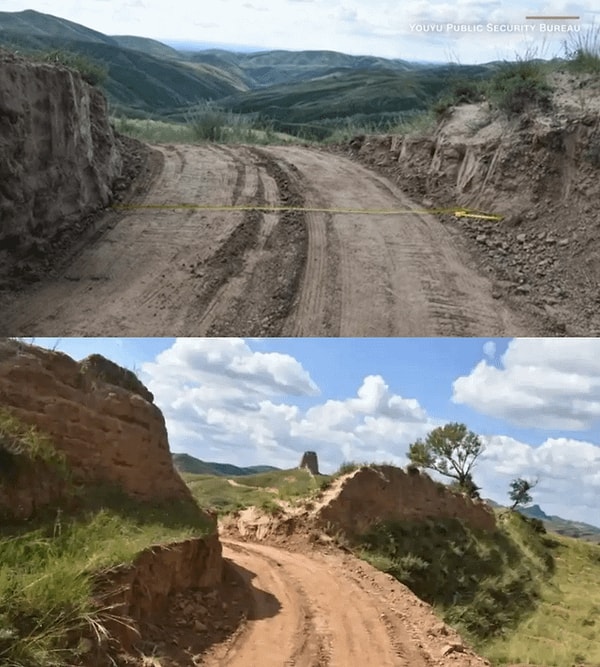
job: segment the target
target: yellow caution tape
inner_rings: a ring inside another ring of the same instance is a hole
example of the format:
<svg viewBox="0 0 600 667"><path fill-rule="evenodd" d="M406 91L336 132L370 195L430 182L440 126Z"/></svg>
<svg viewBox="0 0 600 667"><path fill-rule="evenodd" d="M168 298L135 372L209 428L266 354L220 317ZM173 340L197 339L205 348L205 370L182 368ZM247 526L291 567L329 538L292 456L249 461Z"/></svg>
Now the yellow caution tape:
<svg viewBox="0 0 600 667"><path fill-rule="evenodd" d="M373 215L431 214L452 214L458 218L465 217L501 221L503 216L491 214L481 213L471 209L459 208L419 209L369 209L335 208L302 207L290 206L233 205L218 205L181 203L179 204L124 204L112 205L114 210L136 210L140 209L159 210L190 209L210 211L256 211L268 213L292 212Z"/></svg>

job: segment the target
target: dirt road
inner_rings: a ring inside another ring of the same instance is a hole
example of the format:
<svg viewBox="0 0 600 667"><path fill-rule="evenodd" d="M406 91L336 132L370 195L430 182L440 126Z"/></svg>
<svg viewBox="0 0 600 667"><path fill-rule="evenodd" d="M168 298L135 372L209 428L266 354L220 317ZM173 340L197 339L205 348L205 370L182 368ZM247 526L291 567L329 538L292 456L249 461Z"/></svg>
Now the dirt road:
<svg viewBox="0 0 600 667"><path fill-rule="evenodd" d="M348 159L307 147L234 147L206 146L159 146L163 164L144 195L133 203L160 208L136 208L107 215L96 238L56 274L21 292L0 297L0 334L31 336L117 335L121 336L226 335L269 336L340 336L535 335L535 328L493 297L490 281L469 267L469 256L435 216L414 214L393 216L327 213L206 210L180 205L262 205L327 208L418 209L393 183Z"/></svg>
<svg viewBox="0 0 600 667"><path fill-rule="evenodd" d="M431 609L395 580L350 556L337 552L293 553L273 546L225 540L223 553L240 571L245 583L253 592L251 616L239 632L223 644L214 647L201 663L210 666L246 667L251 664L266 667L349 667L368 664L380 667L427 667L450 664L460 667L484 667L485 661L471 653L433 614Z"/></svg>

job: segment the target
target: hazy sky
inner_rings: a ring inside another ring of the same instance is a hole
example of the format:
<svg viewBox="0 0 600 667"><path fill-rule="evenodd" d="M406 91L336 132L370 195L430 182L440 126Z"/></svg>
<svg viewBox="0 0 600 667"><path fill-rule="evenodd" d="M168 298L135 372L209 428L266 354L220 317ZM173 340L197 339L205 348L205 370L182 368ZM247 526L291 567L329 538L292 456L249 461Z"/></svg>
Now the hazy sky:
<svg viewBox="0 0 600 667"><path fill-rule="evenodd" d="M459 61L463 64L509 58L535 49L542 58L562 53L562 41L569 36L564 33L542 33L539 21L525 21L525 14L562 15L580 15L584 24L600 19L598 0L567 1L563 0L531 0L525 5L519 0L502 1L498 0L261 0L212 0L208 2L194 2L186 0L87 0L74 2L69 0L1 0L0 11L32 9L68 19L108 34L129 34L165 40L180 40L231 45L247 45L267 49L327 49L353 54L369 54L411 60ZM488 31L487 23L493 26L536 25L535 31L520 34ZM427 27L439 26L442 31L430 33L421 32ZM483 32L461 32L463 25L475 30L478 25Z"/></svg>
<svg viewBox="0 0 600 667"><path fill-rule="evenodd" d="M404 463L409 443L448 421L460 421L479 434L487 446L474 474L484 496L506 504L508 483L517 476L540 477L533 499L548 513L597 524L600 493L600 339L126 339L36 339L34 343L58 349L78 359L96 351L137 372L153 393L166 418L172 452L187 452L200 459L244 465L269 464L284 468L297 466L304 450L317 450L323 472L333 472L345 460Z"/></svg>

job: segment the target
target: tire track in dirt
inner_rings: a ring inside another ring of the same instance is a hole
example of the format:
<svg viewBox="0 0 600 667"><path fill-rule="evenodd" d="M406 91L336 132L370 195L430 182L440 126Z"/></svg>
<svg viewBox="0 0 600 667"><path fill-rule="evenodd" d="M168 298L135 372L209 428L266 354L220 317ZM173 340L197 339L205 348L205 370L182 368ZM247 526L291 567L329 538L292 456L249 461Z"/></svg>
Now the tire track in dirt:
<svg viewBox="0 0 600 667"><path fill-rule="evenodd" d="M255 211L246 211L241 227L236 228L229 240L231 245L226 244L203 266L194 267L202 275L210 274L209 280L220 273L221 277L212 292L204 295L204 299L196 303L194 310L190 314L190 326L195 328L201 335L211 331L215 335L227 335L227 327L223 324L230 309L244 299L247 293L247 283L264 253L264 248L276 224L277 215ZM252 204L261 205L272 204L277 201L277 185L266 173L255 164L244 164L239 171L234 192L234 202L243 205Z"/></svg>
<svg viewBox="0 0 600 667"><path fill-rule="evenodd" d="M279 599L281 606L279 613L272 617L262 613L260 622L250 622L228 645L216 648L207 658L206 664L210 667L226 664L230 667L243 667L250 665L309 667L341 667L364 664L366 655L369 663L381 667L429 667L433 664L411 639L406 630L382 618L383 609L371 591L356 579L349 577L334 558L328 560L317 554L293 553L267 545L224 540L224 555L256 575L252 582L255 589L264 589Z"/></svg>
<svg viewBox="0 0 600 667"><path fill-rule="evenodd" d="M207 335L237 335L241 328L251 336L272 336L280 335L287 318L292 311L302 276L305 270L308 235L304 211L282 211L277 217L265 237L260 249L260 255L253 260L247 279L237 298L231 299L218 321L213 322L206 331ZM277 185L277 201L266 202L272 205L280 205L303 208L304 202L302 195L283 168L261 150L253 148L247 150L257 166Z"/></svg>
<svg viewBox="0 0 600 667"><path fill-rule="evenodd" d="M253 210L236 216L240 221L236 223L234 218L229 222L230 233L218 243L216 251L203 259L184 263L185 273L189 274L188 283L191 287L182 312L187 314L181 325L184 330L195 328L199 326L197 313L210 311L210 305L218 303L217 297L224 286L244 268L244 255L256 246L261 215ZM227 156L227 170L221 174L215 169L220 192L228 192L231 181L231 168L233 166L235 175L231 196L237 201L245 188L249 190L249 198L262 201L261 183L253 182L249 179L245 165L234 158L229 151L217 146L206 146L206 151L214 156L215 163ZM182 274L166 272L162 275L163 281L157 281L153 289L146 292L141 303L150 306L159 302L164 308L178 291ZM185 192L193 191L197 188L193 181L194 172L183 174L189 161L179 148L172 147L179 160L179 164L175 164L176 177L172 182L187 181L182 185ZM183 214L188 225L196 225L199 218L208 218L196 209L191 208ZM197 203L198 197L189 202L184 200L180 203Z"/></svg>
<svg viewBox="0 0 600 667"><path fill-rule="evenodd" d="M307 147L159 146L163 169L135 201L143 206L107 216L103 233L37 285L2 297L0 334L24 336L127 335L143 336L204 335L247 336L534 335L535 323L528 324L493 296L491 282L471 268L468 254L438 220L428 215L413 214L394 216L302 211L269 212L201 209L202 205L231 206L235 204L286 205L294 207L408 209L416 207L397 187L348 159Z"/></svg>
<svg viewBox="0 0 600 667"><path fill-rule="evenodd" d="M199 312L240 267L242 255L256 245L258 213L226 212L176 208L180 203L230 205L249 188L247 173L253 167L238 155L214 146L157 146L162 163L147 192L138 195L131 203L165 205L157 209L133 209L109 214L112 221L110 228L97 242L88 246L55 276L14 299L7 300L12 316L6 326L9 335L34 335L41 330L51 336L78 335L198 335ZM248 201L256 201L256 189L245 192ZM195 268L205 263L210 267L205 276Z"/></svg>
<svg viewBox="0 0 600 667"><path fill-rule="evenodd" d="M226 664L230 667L246 667L251 664L267 667L326 667L330 664L326 648L326 640L317 628L309 599L303 587L296 580L291 579L277 558L263 553L258 558L254 549L250 546L227 541L224 545L224 556L232 559L234 567L239 566L241 577L247 587L252 584L251 610L245 627L229 641L213 650L202 662L210 667L215 667ZM280 610L273 612L271 599L264 592L278 599ZM255 574L250 581L248 573ZM276 637L276 646L271 645Z"/></svg>
<svg viewBox="0 0 600 667"><path fill-rule="evenodd" d="M341 321L340 336L384 335L489 335L492 331L512 336L524 331L522 320L502 303L493 298L491 281L469 267L470 259L466 251L434 216L415 213L403 213L396 216L347 212L334 215L334 226L340 242ZM295 147L269 147L270 154L294 162L314 190L327 200L332 209L375 209L408 210L418 208L397 187L376 174L344 157L338 156L335 161L323 150ZM309 207L316 204L309 195L306 200Z"/></svg>
<svg viewBox="0 0 600 667"><path fill-rule="evenodd" d="M326 213L321 215L307 210L305 216L308 239L305 268L295 301L281 334L293 336L332 336L339 335L341 307L338 265L340 260L339 241L333 223L333 215ZM304 193L303 202L308 196L318 208L327 208L328 204L310 185L297 167L292 163L279 157L277 163L286 173L287 177L294 185L295 191Z"/></svg>

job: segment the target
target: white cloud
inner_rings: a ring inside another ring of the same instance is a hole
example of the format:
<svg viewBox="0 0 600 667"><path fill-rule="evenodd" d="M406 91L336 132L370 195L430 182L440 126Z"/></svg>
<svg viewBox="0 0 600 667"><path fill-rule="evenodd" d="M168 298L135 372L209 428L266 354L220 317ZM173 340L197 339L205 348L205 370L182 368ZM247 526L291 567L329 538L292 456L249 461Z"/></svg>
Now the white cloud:
<svg viewBox="0 0 600 667"><path fill-rule="evenodd" d="M497 368L484 361L479 362L469 375L458 378L453 385L453 402L467 405L484 414L506 420L517 425L544 429L585 430L593 427L600 419L600 339L517 339L511 342L501 360L503 368Z"/></svg>
<svg viewBox="0 0 600 667"><path fill-rule="evenodd" d="M483 351L486 357L492 359L495 357L496 351L496 344L492 341L488 341L484 344L483 349Z"/></svg>
<svg viewBox="0 0 600 667"><path fill-rule="evenodd" d="M482 437L486 447L479 460L475 477L482 487L483 493L504 504L508 502L508 490L510 481L518 477L540 480L532 494L534 502L539 504L547 514L555 514L564 518L578 519L597 524L598 502L600 495L600 447L589 442L564 438L550 438L536 448L507 436Z"/></svg>
<svg viewBox="0 0 600 667"><path fill-rule="evenodd" d="M172 347L159 354L155 362L145 364L142 370L156 379L160 378L160 383L173 382L178 384L183 380L203 386L201 398L208 399L213 395L220 399L224 394L230 397L242 396L303 395L317 395L319 390L307 371L303 369L300 363L291 356L278 353L254 352L244 340L227 338L199 339L177 339Z"/></svg>
<svg viewBox="0 0 600 667"><path fill-rule="evenodd" d="M173 0L167 4L158 0L145 0L144 6L134 4L123 11L122 1L64 3L60 6L47 0L4 0L3 9L7 11L34 9L63 17L109 34L133 34L167 40L202 41L216 40L225 44L253 44L263 48L322 49L407 59L446 60L450 52L463 63L514 57L516 51L523 53L532 41L540 46L545 36L551 56L556 52L562 53L563 34L537 34L532 38L518 34L492 33L477 34L453 33L417 35L409 29L411 24L453 23L466 24L494 22L505 23L523 23L525 11L522 3L476 0L453 2L446 0L407 0L401 3L388 0L283 0L264 0L257 6L246 0L234 0L199 4L186 0ZM527 7L527 13L574 13L589 18L596 9L597 0L585 0L569 4L532 0ZM256 20L267 8L266 20Z"/></svg>
<svg viewBox="0 0 600 667"><path fill-rule="evenodd" d="M404 397L394 392L380 375L366 375L353 396L318 400L318 388L306 369L292 356L258 351L260 342L225 339L182 339L142 367L142 379L146 381L166 419L172 451L184 451L201 459L229 462L240 465L269 464L286 469L297 465L304 450L316 450L323 472L332 472L345 460L389 462L404 466L409 444L443 423L426 412L417 399ZM568 438L549 438L537 448L505 434L482 437L486 447L475 469L475 480L484 495L507 504L509 482L516 477L539 478L540 482L533 497L547 513L597 523L597 500L600 495L600 447L592 442ZM474 401L479 396L492 391L495 400L486 400L483 407L502 405L505 413L524 419L526 412L517 408L523 401L536 416L533 421L544 419L562 402L573 403L573 395L585 381L562 382L561 377L583 376L589 384L600 369L593 342L538 340L512 342L502 360L503 369L495 369L482 362L454 391ZM534 399L539 395L545 396L539 406ZM560 419L570 419L566 410ZM309 399L311 407L301 407ZM554 394L552 388L563 388Z"/></svg>
<svg viewBox="0 0 600 667"><path fill-rule="evenodd" d="M308 410L304 416L294 424L294 435L314 444L312 448L318 448L319 444L336 445L345 460L373 461L376 450L385 452L383 459L403 464L409 444L436 426L416 400L393 394L381 376L367 376L358 390L357 397L343 400L330 400ZM338 455L337 464L342 463Z"/></svg>
<svg viewBox="0 0 600 667"><path fill-rule="evenodd" d="M165 416L173 450L187 452L205 460L217 457L242 464L265 463L283 467L296 466L303 451L317 449L323 469L334 470L344 459L372 460L376 457L402 464L409 444L435 426L417 400L404 398L392 392L381 376L366 376L355 397L338 400L328 400L304 410L285 402L299 396L316 396L319 389L299 362L287 355L254 351L245 341L228 339L179 339L153 362L142 366L143 376Z"/></svg>

